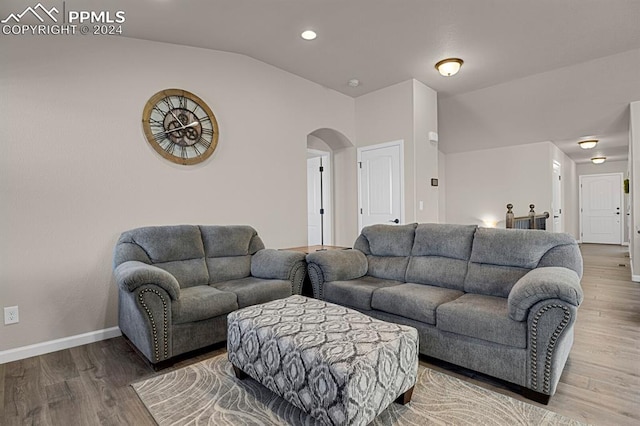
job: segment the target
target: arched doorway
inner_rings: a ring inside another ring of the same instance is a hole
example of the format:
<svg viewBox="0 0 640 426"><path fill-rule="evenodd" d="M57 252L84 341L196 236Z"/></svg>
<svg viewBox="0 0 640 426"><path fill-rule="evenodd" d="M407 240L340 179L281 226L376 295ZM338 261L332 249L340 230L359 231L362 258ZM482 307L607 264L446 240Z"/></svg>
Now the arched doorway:
<svg viewBox="0 0 640 426"><path fill-rule="evenodd" d="M307 200L308 222L308 245L349 245L353 243L353 234L357 229L357 194L355 162L356 156L355 147L347 137L340 132L333 129L323 128L314 131L307 135Z"/></svg>

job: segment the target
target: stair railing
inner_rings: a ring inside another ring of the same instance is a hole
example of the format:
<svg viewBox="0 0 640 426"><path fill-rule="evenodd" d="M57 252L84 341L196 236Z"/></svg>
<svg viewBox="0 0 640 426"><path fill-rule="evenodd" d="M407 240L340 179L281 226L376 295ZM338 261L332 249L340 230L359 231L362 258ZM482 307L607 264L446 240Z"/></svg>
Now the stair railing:
<svg viewBox="0 0 640 426"><path fill-rule="evenodd" d="M535 206L534 204L529 204L530 210L527 216L516 217L512 211L513 205L511 204L507 204L506 223L506 229L531 229L546 230L546 221L550 216L549 212L545 212L537 216L534 210Z"/></svg>

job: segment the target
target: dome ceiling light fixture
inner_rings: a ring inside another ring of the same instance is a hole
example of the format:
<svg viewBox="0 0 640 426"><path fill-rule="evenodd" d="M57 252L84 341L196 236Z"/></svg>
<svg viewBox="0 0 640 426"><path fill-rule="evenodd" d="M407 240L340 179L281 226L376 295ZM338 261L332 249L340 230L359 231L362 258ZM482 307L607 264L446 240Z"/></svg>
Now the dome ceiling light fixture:
<svg viewBox="0 0 640 426"><path fill-rule="evenodd" d="M599 140L593 139L589 139L591 140L587 140L579 141L578 144L582 149L591 149L595 147L597 145L598 141Z"/></svg>
<svg viewBox="0 0 640 426"><path fill-rule="evenodd" d="M309 40L314 40L317 36L316 32L312 30L306 30L301 33L301 37L306 40L311 41Z"/></svg>
<svg viewBox="0 0 640 426"><path fill-rule="evenodd" d="M606 157L602 156L598 156L600 157L595 157L591 158L592 163L595 164L601 164L605 162L606 161Z"/></svg>
<svg viewBox="0 0 640 426"><path fill-rule="evenodd" d="M448 77L457 74L461 67L464 62L462 59L456 58L448 58L440 61L435 64L435 67L442 76Z"/></svg>

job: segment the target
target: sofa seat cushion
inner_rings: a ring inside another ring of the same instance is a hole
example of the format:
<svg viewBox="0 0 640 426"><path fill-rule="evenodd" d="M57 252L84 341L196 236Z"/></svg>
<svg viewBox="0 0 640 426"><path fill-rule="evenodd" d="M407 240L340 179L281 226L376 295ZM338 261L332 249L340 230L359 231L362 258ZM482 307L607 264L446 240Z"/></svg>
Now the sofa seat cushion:
<svg viewBox="0 0 640 426"><path fill-rule="evenodd" d="M509 318L508 311L508 302L506 298L467 293L455 300L441 305L437 308L437 328L441 330L518 348L527 348L527 323L515 321Z"/></svg>
<svg viewBox="0 0 640 426"><path fill-rule="evenodd" d="M325 283L324 294L324 298L326 301L348 306L358 309L367 310L372 310L371 302L373 293L378 289L400 285L405 283L398 281L372 277L368 275L360 278L346 281L334 281Z"/></svg>
<svg viewBox="0 0 640 426"><path fill-rule="evenodd" d="M174 300L171 306L173 324L179 324L203 320L226 314L238 309L237 298L234 293L222 291L206 285L202 285L181 289L179 300Z"/></svg>
<svg viewBox="0 0 640 426"><path fill-rule="evenodd" d="M418 321L434 325L436 324L436 310L441 304L453 301L465 294L461 291L455 290L429 285L410 283L390 287L382 288L374 291L371 304L373 309L397 315Z"/></svg>
<svg viewBox="0 0 640 426"><path fill-rule="evenodd" d="M241 279L231 280L220 282L214 284L215 288L223 291L234 292L237 296L237 301L239 308L267 302L288 297L292 295L292 286L291 282L287 280L269 279L265 279L254 277L248 277Z"/></svg>

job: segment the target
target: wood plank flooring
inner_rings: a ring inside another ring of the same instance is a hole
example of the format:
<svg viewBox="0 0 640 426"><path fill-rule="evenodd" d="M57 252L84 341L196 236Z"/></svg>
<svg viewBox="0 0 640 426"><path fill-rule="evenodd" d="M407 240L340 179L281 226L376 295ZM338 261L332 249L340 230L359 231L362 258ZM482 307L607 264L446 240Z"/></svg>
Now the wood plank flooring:
<svg viewBox="0 0 640 426"><path fill-rule="evenodd" d="M595 425L640 425L640 283L632 283L626 247L599 245L581 245L586 270L582 282L585 295L575 330L575 342L556 394L546 409ZM155 373L121 337L44 355L0 365L0 425L151 425L155 423L128 384L226 352L223 345L183 361L160 373ZM420 359L423 365L504 394L538 405L522 397L507 384L476 373L430 359Z"/></svg>

